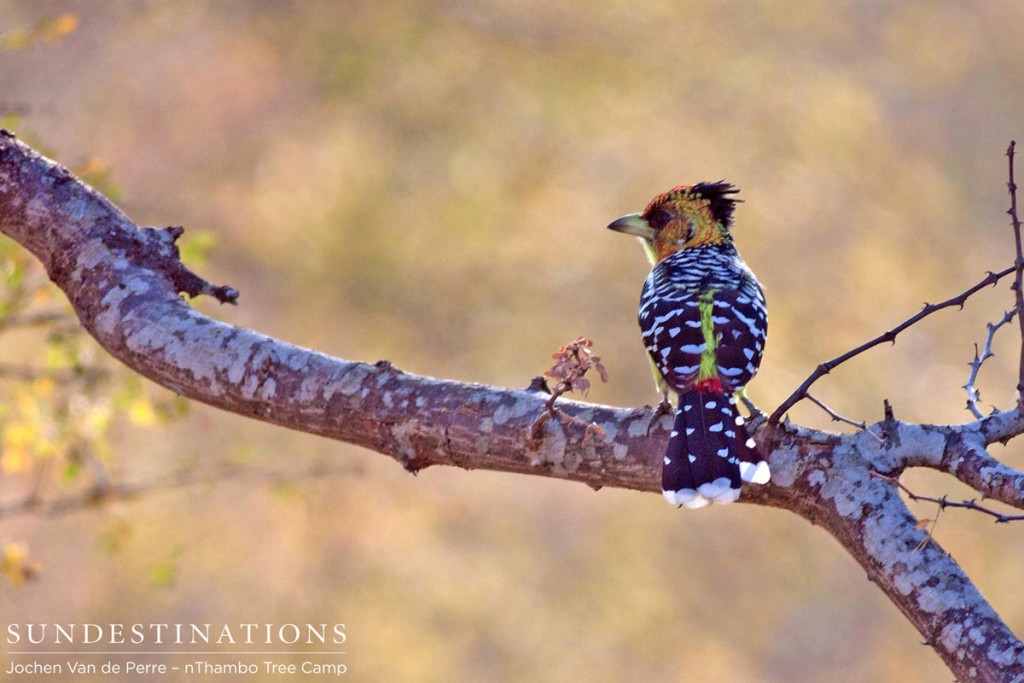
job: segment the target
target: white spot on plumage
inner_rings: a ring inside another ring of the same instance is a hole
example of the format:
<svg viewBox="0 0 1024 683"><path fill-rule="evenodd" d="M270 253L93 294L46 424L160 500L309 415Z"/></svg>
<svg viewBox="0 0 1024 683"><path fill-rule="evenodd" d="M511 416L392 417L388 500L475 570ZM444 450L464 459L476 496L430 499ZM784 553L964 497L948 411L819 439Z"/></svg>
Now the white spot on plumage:
<svg viewBox="0 0 1024 683"><path fill-rule="evenodd" d="M770 479L770 469L766 461L759 461L758 463L742 462L739 463L740 475L743 481L755 484L766 484Z"/></svg>
<svg viewBox="0 0 1024 683"><path fill-rule="evenodd" d="M655 317L651 324L653 326L659 326L666 321L671 318L678 316L681 312L678 310L672 310L667 313L661 316Z"/></svg>
<svg viewBox="0 0 1024 683"><path fill-rule="evenodd" d="M715 424L708 427L708 432L722 432L724 425L720 422Z"/></svg>
<svg viewBox="0 0 1024 683"><path fill-rule="evenodd" d="M756 330L755 320L751 318L747 317L738 309L733 308L732 310L735 316L745 325L753 330Z"/></svg>
<svg viewBox="0 0 1024 683"><path fill-rule="evenodd" d="M717 455L721 457L727 457L728 455L728 448L724 448L717 451Z"/></svg>
<svg viewBox="0 0 1024 683"><path fill-rule="evenodd" d="M673 430L670 435L671 438L678 436L678 432L675 430Z"/></svg>
<svg viewBox="0 0 1024 683"><path fill-rule="evenodd" d="M682 353L699 354L705 351L707 347L705 343L699 344L692 344L681 346L679 349Z"/></svg>
<svg viewBox="0 0 1024 683"><path fill-rule="evenodd" d="M748 348L743 348L742 351L745 357L749 360L753 359L754 352L752 349Z"/></svg>
<svg viewBox="0 0 1024 683"><path fill-rule="evenodd" d="M663 463L666 467L667 466L671 464L671 460L666 455L663 459Z"/></svg>
<svg viewBox="0 0 1024 683"><path fill-rule="evenodd" d="M691 454L692 455L688 455L688 459L691 464L696 462L697 458L696 456Z"/></svg>
<svg viewBox="0 0 1024 683"><path fill-rule="evenodd" d="M681 331L681 328L677 327L673 328L670 328L668 331L669 337L672 338L676 337Z"/></svg>
<svg viewBox="0 0 1024 683"><path fill-rule="evenodd" d="M737 426L741 426L745 424L745 419L741 416L737 416L736 419L736 424Z"/></svg>
<svg viewBox="0 0 1024 683"><path fill-rule="evenodd" d="M687 427L685 431L686 431L686 435L689 436L693 434L695 430L695 428L693 428Z"/></svg>
<svg viewBox="0 0 1024 683"><path fill-rule="evenodd" d="M705 405L705 408L710 409L712 409L716 407L716 403L714 400L710 400L712 401L708 401Z"/></svg>
<svg viewBox="0 0 1024 683"><path fill-rule="evenodd" d="M746 447L752 449L756 448L756 443L753 438L748 438L745 444Z"/></svg>

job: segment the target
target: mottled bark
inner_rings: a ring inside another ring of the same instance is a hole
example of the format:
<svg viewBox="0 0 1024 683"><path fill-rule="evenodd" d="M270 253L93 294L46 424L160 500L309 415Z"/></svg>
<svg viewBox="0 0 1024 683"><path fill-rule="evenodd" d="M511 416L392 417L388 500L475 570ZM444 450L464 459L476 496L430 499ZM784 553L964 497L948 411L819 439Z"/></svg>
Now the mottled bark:
<svg viewBox="0 0 1024 683"><path fill-rule="evenodd" d="M671 420L663 417L648 436L649 408L627 410L559 399L558 408L580 420L546 420L540 440L531 436L531 424L544 409L545 393L441 380L402 372L385 361L369 364L342 360L211 319L193 310L179 292L232 302L237 295L231 288L211 286L181 265L175 244L181 228L139 228L107 200L59 166L6 134L0 136L0 230L37 255L54 282L67 294L83 326L108 352L139 373L191 399L260 420L354 444L391 456L411 471L436 464L579 480L594 488L610 486L658 493L660 461ZM925 535L891 484L871 473L897 478L908 465L943 470L989 497L1024 508L1024 475L993 460L985 446L1011 438L1024 431L1024 420L1016 409L963 425L916 425L887 420L870 427L883 441L867 433L838 435L757 419L752 424L774 472L770 485L746 487L742 501L790 510L829 531L904 614L960 680L1024 681L1024 646L1005 625L953 559ZM604 435L587 434L586 423L596 423Z"/></svg>

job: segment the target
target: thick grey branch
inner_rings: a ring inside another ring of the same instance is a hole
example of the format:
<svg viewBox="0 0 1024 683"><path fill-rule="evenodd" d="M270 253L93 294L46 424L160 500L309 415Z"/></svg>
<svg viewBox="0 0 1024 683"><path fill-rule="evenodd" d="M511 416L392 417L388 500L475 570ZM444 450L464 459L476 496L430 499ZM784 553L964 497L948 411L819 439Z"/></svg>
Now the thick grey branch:
<svg viewBox="0 0 1024 683"><path fill-rule="evenodd" d="M1008 439L1020 433L1023 425L1019 411L1015 408L972 422L959 425L920 425L895 420L878 422L873 428L887 436L884 442L853 435L852 444L874 472L885 475L897 475L908 467L924 467L946 472L972 488L983 496L1024 510L1024 473L1004 465L989 454L986 448L991 443Z"/></svg>
<svg viewBox="0 0 1024 683"><path fill-rule="evenodd" d="M1024 473L1002 464L988 453L982 440L970 433L965 433L952 440L940 463L940 467L987 498L999 501L1014 507L1024 509Z"/></svg>
<svg viewBox="0 0 1024 683"><path fill-rule="evenodd" d="M774 491L766 487L753 487L743 495L749 500L792 510L812 522L825 528L865 570L869 579L877 585L917 628L926 642L938 653L961 681L1024 681L1024 646L999 618L954 560L922 531L893 486L872 476L877 466L865 460L865 454L880 453L877 440L862 432L855 439L839 438L832 444L813 445L794 435L772 432L770 444ZM927 434L913 435L899 429L907 438L904 448L920 438L935 440Z"/></svg>

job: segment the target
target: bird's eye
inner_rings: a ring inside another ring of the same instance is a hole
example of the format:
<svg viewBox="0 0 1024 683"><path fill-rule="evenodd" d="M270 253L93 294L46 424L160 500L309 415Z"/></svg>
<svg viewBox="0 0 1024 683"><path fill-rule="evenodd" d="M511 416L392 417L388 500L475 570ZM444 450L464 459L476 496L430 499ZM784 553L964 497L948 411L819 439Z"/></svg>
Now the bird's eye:
<svg viewBox="0 0 1024 683"><path fill-rule="evenodd" d="M650 217L648 221L652 228L659 230L663 228L667 224L673 220L673 216L667 211L662 209L657 209Z"/></svg>

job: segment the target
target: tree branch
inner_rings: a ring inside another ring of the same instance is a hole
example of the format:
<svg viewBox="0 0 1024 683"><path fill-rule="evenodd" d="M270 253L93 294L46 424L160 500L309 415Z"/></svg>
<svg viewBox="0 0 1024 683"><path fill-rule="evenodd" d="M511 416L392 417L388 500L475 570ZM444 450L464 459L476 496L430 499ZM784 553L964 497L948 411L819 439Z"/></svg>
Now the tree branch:
<svg viewBox="0 0 1024 683"><path fill-rule="evenodd" d="M598 486L658 492L660 465L669 434L660 422L647 436L652 411L615 408L559 399L557 409L573 419L545 421L536 439L529 428L544 411L548 395L535 389L515 390L418 376L397 370L385 361L369 364L334 358L209 318L192 309L177 293L207 294L232 303L238 295L232 288L212 286L182 266L174 243L181 229L140 229L106 199L74 178L67 170L5 134L0 136L0 230L34 253L71 302L83 326L110 353L137 372L189 398L256 419L362 446L392 457L412 472L436 464L561 478ZM877 470L891 476L916 459L937 468L952 442L983 444L1021 432L1020 412L1000 413L971 425L933 429L887 421L880 425L885 443L862 434L833 435L777 421L820 375L941 308L961 303L972 293L999 280L1014 269L991 275L964 294L926 309L882 337L822 366L769 420L755 419L749 423L773 473L770 484L745 487L741 501L790 510L829 531L864 569L960 680L1019 680L1024 674L1024 646L998 617L953 559L934 543L915 551L924 536L894 488L870 477ZM984 471L978 474L979 483L996 491L1004 485ZM593 439L593 423L603 436Z"/></svg>
<svg viewBox="0 0 1024 683"><path fill-rule="evenodd" d="M875 583L919 631L926 643L938 653L960 681L1024 681L1024 646L1004 624L951 556L922 530L893 487L875 478L873 466L864 460L863 450L878 452L877 441L867 436L854 440L843 437L833 444L813 445L781 430L757 436L771 452L772 485L744 490L744 500L789 509L828 531L865 570L869 580Z"/></svg>
<svg viewBox="0 0 1024 683"><path fill-rule="evenodd" d="M1004 465L990 455L981 440L974 433L961 433L959 437L951 440L939 464L939 468L947 472L985 497L1018 508L1024 509L1024 473Z"/></svg>

